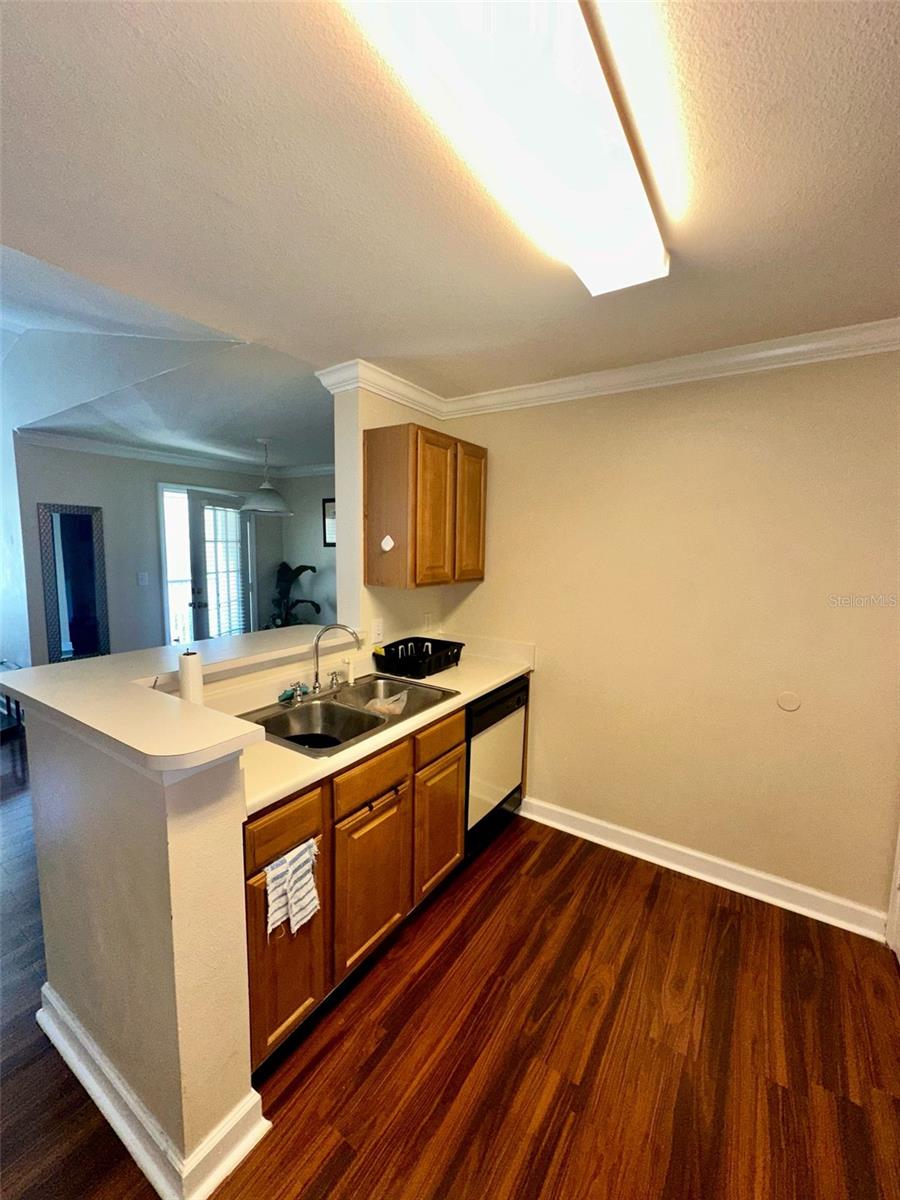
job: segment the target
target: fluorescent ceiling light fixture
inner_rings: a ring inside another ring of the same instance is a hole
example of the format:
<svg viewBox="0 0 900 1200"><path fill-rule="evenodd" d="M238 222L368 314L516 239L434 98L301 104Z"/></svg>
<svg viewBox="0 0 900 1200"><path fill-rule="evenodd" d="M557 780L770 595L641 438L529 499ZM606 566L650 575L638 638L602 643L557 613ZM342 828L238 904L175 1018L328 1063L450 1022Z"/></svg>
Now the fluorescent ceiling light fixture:
<svg viewBox="0 0 900 1200"><path fill-rule="evenodd" d="M662 4L651 2L625 3L620 0L595 0L596 8L641 144L668 221L680 222L689 210L692 188L681 94L666 23L666 10Z"/></svg>
<svg viewBox="0 0 900 1200"><path fill-rule="evenodd" d="M668 275L668 256L582 13L574 0L551 3L454 2L400 3L344 0L344 4L377 52L487 190L528 237L548 255L571 266L594 296Z"/></svg>

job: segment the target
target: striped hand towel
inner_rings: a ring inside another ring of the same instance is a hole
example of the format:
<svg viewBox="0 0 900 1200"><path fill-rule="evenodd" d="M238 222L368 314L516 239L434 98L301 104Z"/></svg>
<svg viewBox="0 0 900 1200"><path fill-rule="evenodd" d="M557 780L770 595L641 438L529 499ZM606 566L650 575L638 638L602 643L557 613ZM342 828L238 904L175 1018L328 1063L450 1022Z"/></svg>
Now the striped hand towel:
<svg viewBox="0 0 900 1200"><path fill-rule="evenodd" d="M292 934L313 917L320 907L314 873L318 847L315 839L310 839L270 865L266 869L267 891L267 930L269 934L285 920L289 920Z"/></svg>

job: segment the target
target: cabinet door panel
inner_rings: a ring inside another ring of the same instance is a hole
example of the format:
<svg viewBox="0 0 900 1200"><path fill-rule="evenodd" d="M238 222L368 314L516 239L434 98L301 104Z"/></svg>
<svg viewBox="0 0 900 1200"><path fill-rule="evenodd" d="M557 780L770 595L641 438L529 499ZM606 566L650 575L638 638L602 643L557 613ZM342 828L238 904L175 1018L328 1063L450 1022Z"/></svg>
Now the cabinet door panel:
<svg viewBox="0 0 900 1200"><path fill-rule="evenodd" d="M364 518L365 582L367 586L414 587L414 563L415 551L413 523L415 508L416 427L411 424L364 430ZM388 535L394 544L388 552L383 549L382 543Z"/></svg>
<svg viewBox="0 0 900 1200"><path fill-rule="evenodd" d="M484 579L485 571L486 470L487 453L484 448L464 442L458 442L457 451L456 521L455 540L455 579L459 581Z"/></svg>
<svg viewBox="0 0 900 1200"><path fill-rule="evenodd" d="M326 923L323 909L292 935L287 921L267 936L266 877L264 871L246 882L251 1033L251 1063L255 1069L300 1023L326 994ZM317 878L320 901L324 900L324 889L321 879Z"/></svg>
<svg viewBox="0 0 900 1200"><path fill-rule="evenodd" d="M463 857L464 839L466 756L466 745L461 745L415 776L415 902L419 901L441 881Z"/></svg>
<svg viewBox="0 0 900 1200"><path fill-rule="evenodd" d="M335 827L335 921L334 932L335 954L335 982L339 981L363 959L410 911L412 904L412 841L410 785L404 784Z"/></svg>
<svg viewBox="0 0 900 1200"><path fill-rule="evenodd" d="M422 427L417 429L417 454L415 516L416 535L415 580L417 585L452 582L454 577L455 511L456 469L456 440Z"/></svg>

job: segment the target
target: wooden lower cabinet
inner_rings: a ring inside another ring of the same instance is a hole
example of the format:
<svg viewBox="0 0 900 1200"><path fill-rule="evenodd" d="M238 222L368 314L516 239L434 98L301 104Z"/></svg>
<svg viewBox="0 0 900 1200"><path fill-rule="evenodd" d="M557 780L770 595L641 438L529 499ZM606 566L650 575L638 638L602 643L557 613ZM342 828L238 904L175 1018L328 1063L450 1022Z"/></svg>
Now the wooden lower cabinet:
<svg viewBox="0 0 900 1200"><path fill-rule="evenodd" d="M401 785L335 826L334 837L335 888L334 911L334 975L336 984L363 959L412 909L412 808L409 782Z"/></svg>
<svg viewBox="0 0 900 1200"><path fill-rule="evenodd" d="M465 718L461 710L302 793L249 820L244 831L249 982L252 1067L257 1068L314 1010L328 993L377 947L464 858L466 765ZM286 922L267 935L266 865L308 837L316 837L319 848L315 877L322 907L314 918L292 935Z"/></svg>
<svg viewBox="0 0 900 1200"><path fill-rule="evenodd" d="M417 904L462 860L464 849L465 793L466 783L466 747L462 744L416 774L414 801L415 827L415 891L414 900Z"/></svg>
<svg viewBox="0 0 900 1200"><path fill-rule="evenodd" d="M291 935L287 921L267 936L266 876L264 870L246 882L250 1011L251 1017L251 1062L254 1069L303 1021L329 990L327 966L327 910L321 909L312 919ZM325 900L323 884L317 880L323 908Z"/></svg>

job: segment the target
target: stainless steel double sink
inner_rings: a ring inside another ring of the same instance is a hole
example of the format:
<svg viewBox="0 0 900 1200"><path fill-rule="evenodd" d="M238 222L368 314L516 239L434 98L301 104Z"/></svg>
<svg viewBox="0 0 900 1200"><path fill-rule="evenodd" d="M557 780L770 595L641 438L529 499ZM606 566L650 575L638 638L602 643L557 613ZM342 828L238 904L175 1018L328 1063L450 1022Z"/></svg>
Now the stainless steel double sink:
<svg viewBox="0 0 900 1200"><path fill-rule="evenodd" d="M286 704L278 703L242 714L243 719L262 725L269 740L308 755L323 756L333 754L409 717L417 715L459 693L451 690L391 676L373 674L362 678L353 684L342 684L338 688ZM386 715L366 708L370 701L387 702L406 692L406 703L399 713Z"/></svg>

